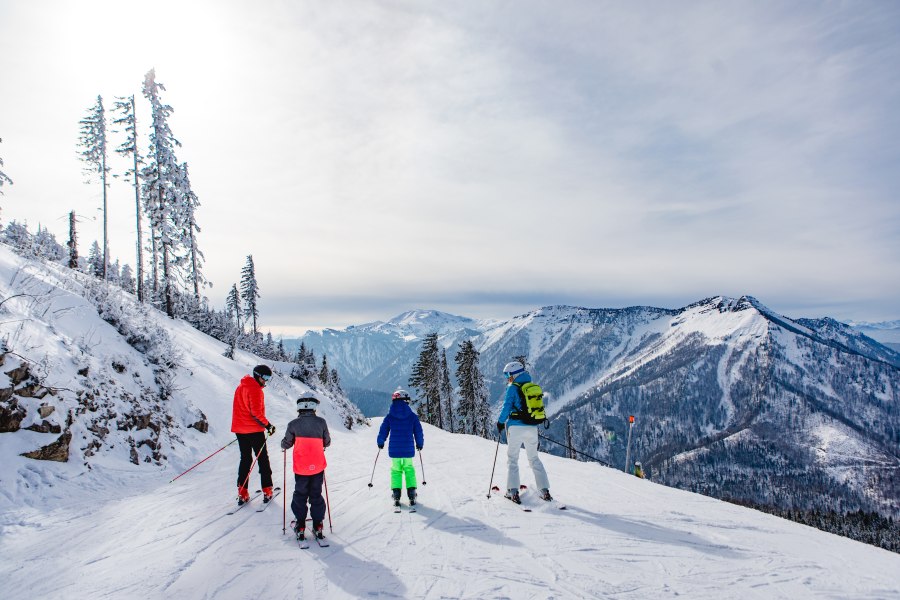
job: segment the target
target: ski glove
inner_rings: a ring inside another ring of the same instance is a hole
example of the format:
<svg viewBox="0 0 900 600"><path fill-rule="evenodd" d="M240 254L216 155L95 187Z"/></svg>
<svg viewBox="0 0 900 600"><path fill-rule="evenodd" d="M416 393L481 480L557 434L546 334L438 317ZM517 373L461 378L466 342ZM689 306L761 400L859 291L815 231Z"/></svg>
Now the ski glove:
<svg viewBox="0 0 900 600"><path fill-rule="evenodd" d="M385 448L384 447L384 444L378 444L378 448L381 449Z"/></svg>
<svg viewBox="0 0 900 600"><path fill-rule="evenodd" d="M276 430L275 426L270 423L266 426L266 430L270 436L274 434Z"/></svg>
<svg viewBox="0 0 900 600"><path fill-rule="evenodd" d="M497 428L498 432L502 432L505 428L505 424L503 423L498 422L497 424Z"/></svg>
<svg viewBox="0 0 900 600"><path fill-rule="evenodd" d="M422 446L416 446L417 451L421 451L422 450Z"/></svg>

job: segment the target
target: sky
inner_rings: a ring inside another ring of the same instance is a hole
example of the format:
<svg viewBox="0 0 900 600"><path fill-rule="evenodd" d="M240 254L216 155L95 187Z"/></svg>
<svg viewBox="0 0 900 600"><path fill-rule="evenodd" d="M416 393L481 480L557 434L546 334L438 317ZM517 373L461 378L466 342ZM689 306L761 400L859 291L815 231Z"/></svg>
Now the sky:
<svg viewBox="0 0 900 600"><path fill-rule="evenodd" d="M475 318L507 318L552 303L604 308L644 305L676 308L709 296L752 296L786 316L876 321L900 319L900 112L900 5L889 1L845 2L641 2L541 2L301 2L4 0L0 5L0 155L12 184L0 188L0 218L48 227L63 242L68 236L67 212L78 213L82 254L102 235L100 183L86 183L76 151L79 123L100 94L109 108L117 96L137 95L139 134L147 147L148 104L140 95L144 75L152 68L174 113L169 121L201 205L197 215L210 303L219 309L250 254L257 268L262 329L285 335L385 319L414 308L431 308ZM109 186L110 255L135 265L134 191L121 178ZM124 173L125 161L115 157L112 170Z"/></svg>

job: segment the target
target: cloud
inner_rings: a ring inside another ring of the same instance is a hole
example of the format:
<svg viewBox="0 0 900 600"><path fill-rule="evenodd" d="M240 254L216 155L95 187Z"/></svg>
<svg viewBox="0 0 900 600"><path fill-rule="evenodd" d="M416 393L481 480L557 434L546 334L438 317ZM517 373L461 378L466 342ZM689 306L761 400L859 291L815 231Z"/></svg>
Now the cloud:
<svg viewBox="0 0 900 600"><path fill-rule="evenodd" d="M87 58L105 48L102 38L80 39L88 10L62 14L16 4L0 30L5 83L13 92L0 98L0 131L6 171L17 184L6 188L4 217L40 220L64 236L62 214L73 208L92 216L99 192L81 184L73 147L78 120L97 93L137 93L144 72L154 66L174 112L172 125L202 204L199 217L212 303L221 305L247 254L254 254L263 295L263 316L289 328L291 319L322 326L385 318L414 306L507 314L553 303L615 305L689 302L715 293L753 294L772 307L818 307L827 298L843 318L895 318L900 283L900 205L896 203L900 87L892 68L900 58L900 9L889 4L788 6L781 3L653 3L575 2L564 11L543 3L332 3L328 4L162 3L155 14L143 5L132 45L117 43L108 63ZM131 262L134 232L127 185L115 184L113 254ZM167 44L150 46L147 41L161 23L176 33ZM124 41L125 19L108 17L116 42ZM290 316L291 298L308 307Z"/></svg>

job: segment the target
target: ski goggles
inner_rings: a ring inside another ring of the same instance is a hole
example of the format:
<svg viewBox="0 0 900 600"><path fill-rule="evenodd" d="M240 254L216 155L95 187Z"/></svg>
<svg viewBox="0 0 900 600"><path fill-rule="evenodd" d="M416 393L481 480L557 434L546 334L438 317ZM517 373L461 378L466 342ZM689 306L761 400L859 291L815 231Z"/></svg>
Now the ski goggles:
<svg viewBox="0 0 900 600"><path fill-rule="evenodd" d="M272 377L272 375L262 374L258 375L258 377L264 381L268 382Z"/></svg>

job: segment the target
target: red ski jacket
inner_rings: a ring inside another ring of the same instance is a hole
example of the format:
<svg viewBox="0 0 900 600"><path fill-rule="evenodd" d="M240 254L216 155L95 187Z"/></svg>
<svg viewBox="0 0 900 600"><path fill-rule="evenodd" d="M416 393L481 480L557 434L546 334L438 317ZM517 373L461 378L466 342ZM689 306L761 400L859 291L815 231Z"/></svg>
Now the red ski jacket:
<svg viewBox="0 0 900 600"><path fill-rule="evenodd" d="M243 434L262 432L269 423L265 415L264 391L261 385L250 375L246 375L241 380L234 394L232 422L231 432Z"/></svg>

